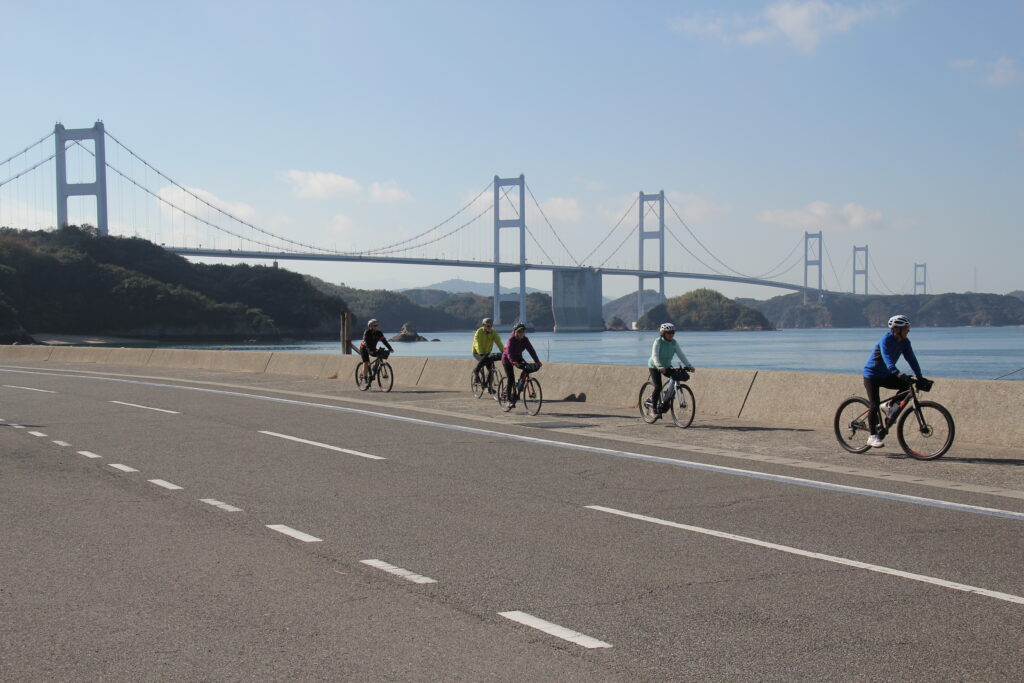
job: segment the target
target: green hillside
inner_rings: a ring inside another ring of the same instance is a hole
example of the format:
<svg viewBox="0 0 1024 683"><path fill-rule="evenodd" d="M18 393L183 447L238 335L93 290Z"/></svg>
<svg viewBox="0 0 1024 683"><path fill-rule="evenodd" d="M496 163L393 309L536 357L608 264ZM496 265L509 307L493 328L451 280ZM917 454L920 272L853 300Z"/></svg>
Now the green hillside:
<svg viewBox="0 0 1024 683"><path fill-rule="evenodd" d="M698 289L677 297L671 298L655 306L641 317L638 323L640 329L655 330L664 322L672 322L681 330L711 331L716 330L770 330L775 328L761 312L738 303L711 289Z"/></svg>

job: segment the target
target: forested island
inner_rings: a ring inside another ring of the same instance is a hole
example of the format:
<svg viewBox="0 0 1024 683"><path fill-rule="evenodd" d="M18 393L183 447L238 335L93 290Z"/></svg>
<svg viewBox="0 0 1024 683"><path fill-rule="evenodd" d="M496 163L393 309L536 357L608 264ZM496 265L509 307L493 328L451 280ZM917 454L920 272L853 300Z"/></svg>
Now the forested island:
<svg viewBox="0 0 1024 683"><path fill-rule="evenodd" d="M261 341L337 339L340 313L351 312L358 330L369 317L379 318L390 329L408 328L428 332L475 329L492 311L492 296L436 289L390 290L361 290L298 274L276 266L216 265L193 263L141 238L99 236L94 228L73 226L45 232L0 228L0 343L33 343L33 334L98 335L148 340ZM644 313L636 324L649 331L670 320L683 330L769 330L778 327L880 327L895 310L910 316L916 326L1024 325L1024 291L1004 295L975 293L902 296L825 295L821 300L804 303L802 294L791 294L766 300L730 299L712 289L699 289L665 300L655 291L644 291ZM609 329L629 329L636 318L636 292L604 304L604 318ZM544 331L554 327L550 294L531 290L527 295L527 317L533 329ZM502 319L518 318L518 302L503 302Z"/></svg>

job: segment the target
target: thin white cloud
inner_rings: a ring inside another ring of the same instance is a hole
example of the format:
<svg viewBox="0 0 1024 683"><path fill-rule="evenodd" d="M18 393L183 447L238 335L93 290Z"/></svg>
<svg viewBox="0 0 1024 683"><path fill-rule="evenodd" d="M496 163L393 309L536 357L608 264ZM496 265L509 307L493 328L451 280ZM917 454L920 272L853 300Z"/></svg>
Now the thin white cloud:
<svg viewBox="0 0 1024 683"><path fill-rule="evenodd" d="M243 202L231 202L221 199L211 192L198 188L187 187L183 189L177 186L172 185L161 188L157 193L163 201L159 202L163 214L180 214L180 209L199 215L205 215L205 207L196 197L238 218L248 221L253 221L258 215L257 210ZM177 209L173 208L167 204L173 204Z"/></svg>
<svg viewBox="0 0 1024 683"><path fill-rule="evenodd" d="M356 196L362 192L362 186L356 180L330 172L317 172L301 171L292 169L285 172L283 176L292 186L293 192L296 196L307 198L323 198Z"/></svg>
<svg viewBox="0 0 1024 683"><path fill-rule="evenodd" d="M978 63L976 59L964 58L966 59L956 59L950 61L950 66L955 69L962 70L974 68Z"/></svg>
<svg viewBox="0 0 1024 683"><path fill-rule="evenodd" d="M556 222L577 222L583 219L584 212L578 200L574 198L566 198L554 197L546 200L540 203L542 210L549 220Z"/></svg>
<svg viewBox="0 0 1024 683"><path fill-rule="evenodd" d="M410 201L413 199L412 195L406 191L398 187L394 181L388 181L384 183L372 182L370 189L370 196L371 200L376 202L391 203Z"/></svg>
<svg viewBox="0 0 1024 683"><path fill-rule="evenodd" d="M678 18L670 26L679 33L744 45L755 45L785 42L798 51L807 54L813 53L828 36L846 33L858 25L871 20L883 13L896 11L893 3L878 3L850 6L825 0L783 0L769 5L757 14L750 14L713 12Z"/></svg>
<svg viewBox="0 0 1024 683"><path fill-rule="evenodd" d="M337 214L332 217L330 225L330 230L339 235L346 237L351 237L356 236L358 230L354 220L347 216L342 214Z"/></svg>
<svg viewBox="0 0 1024 683"><path fill-rule="evenodd" d="M859 231L881 225L883 216L880 211L872 210L855 203L847 203L839 207L823 201L815 201L800 209L790 210L764 210L758 215L761 221L784 228L804 230L845 231L843 232Z"/></svg>
<svg viewBox="0 0 1024 683"><path fill-rule="evenodd" d="M985 82L990 85L997 86L1004 86L1011 85L1021 80L1021 72L1014 60L1006 56L1002 56L989 66Z"/></svg>
<svg viewBox="0 0 1024 683"><path fill-rule="evenodd" d="M715 216L729 212L727 208L716 204L705 197L699 195L674 192L667 192L666 196L668 200L676 209L687 223L698 224L706 221ZM676 219L670 207L666 205L666 221Z"/></svg>

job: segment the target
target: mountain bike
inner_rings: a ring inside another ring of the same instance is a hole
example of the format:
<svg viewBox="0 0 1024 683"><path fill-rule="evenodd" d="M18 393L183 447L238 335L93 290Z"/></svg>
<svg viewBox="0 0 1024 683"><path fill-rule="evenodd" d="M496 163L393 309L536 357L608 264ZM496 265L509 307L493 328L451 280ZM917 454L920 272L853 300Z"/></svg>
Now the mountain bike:
<svg viewBox="0 0 1024 683"><path fill-rule="evenodd" d="M502 377L499 381L497 392L497 399L502 410L507 413L512 409L517 401L521 399L526 410L531 415L538 415L543 401L541 385L538 380L531 376L531 373L536 372L538 368L536 363L523 363L522 368L522 373L513 388L511 400L508 399L506 388L507 377Z"/></svg>
<svg viewBox="0 0 1024 683"><path fill-rule="evenodd" d="M471 389L476 398L480 398L485 391L490 395L494 396L496 392L495 385L495 369L494 362L500 359L501 355L497 353L487 354L486 363L479 373L475 371L471 373Z"/></svg>
<svg viewBox="0 0 1024 683"><path fill-rule="evenodd" d="M929 391L933 383L929 380L922 382L912 378L909 388L896 393L879 404L879 436L883 438L895 423L899 444L907 455L918 460L931 460L939 458L947 452L953 443L955 432L954 420L947 409L936 402L919 400L919 392ZM870 433L868 418L871 403L865 398L856 396L845 399L837 409L834 420L835 436L845 450L855 453L863 453L869 449L866 440Z"/></svg>
<svg viewBox="0 0 1024 683"><path fill-rule="evenodd" d="M684 382L689 379L689 374L684 368L674 367L670 369L668 377L664 384L660 398L655 396L655 386L653 381L648 381L641 387L638 400L638 405L642 419L649 424L654 423L666 412L670 413L675 424L681 428L689 427L695 415L695 400L692 390Z"/></svg>
<svg viewBox="0 0 1024 683"><path fill-rule="evenodd" d="M370 362L368 374L364 373L362 361L358 363L355 369L355 382L360 391L367 391L375 380L379 389L384 392L390 392L393 385L393 369L386 360L391 353L383 348L375 358Z"/></svg>

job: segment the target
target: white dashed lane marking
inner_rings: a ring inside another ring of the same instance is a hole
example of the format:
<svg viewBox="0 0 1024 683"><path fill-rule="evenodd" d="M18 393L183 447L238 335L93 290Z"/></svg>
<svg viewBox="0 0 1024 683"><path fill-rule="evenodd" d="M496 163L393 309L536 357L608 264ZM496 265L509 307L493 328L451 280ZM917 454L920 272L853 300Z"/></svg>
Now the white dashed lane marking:
<svg viewBox="0 0 1024 683"><path fill-rule="evenodd" d="M589 649L602 648L609 648L613 645L594 638L520 611L508 611L498 613L503 617Z"/></svg>
<svg viewBox="0 0 1024 683"><path fill-rule="evenodd" d="M58 392L53 391L35 388L12 385L3 385L4 387L9 388L25 390L43 393L54 394Z"/></svg>
<svg viewBox="0 0 1024 683"><path fill-rule="evenodd" d="M586 508L611 514L715 537L734 541L804 557L833 563L920 582L955 590L977 594L1013 603L1024 605L1024 597L986 589L919 574L796 548L720 531L688 525L611 508L590 505Z"/></svg>
<svg viewBox="0 0 1024 683"><path fill-rule="evenodd" d="M401 568L378 559L361 560L361 563L377 568L389 573L400 577L414 583L423 584L436 583L436 580L431 578L414 573L406 569Z"/></svg>
<svg viewBox="0 0 1024 683"><path fill-rule="evenodd" d="M53 443L59 446L64 447L69 447L72 445L69 443L64 441L58 440L53 440Z"/></svg>
<svg viewBox="0 0 1024 683"><path fill-rule="evenodd" d="M180 412L176 411L153 407L130 403L113 400L110 401L110 403L132 407L154 411L171 414L180 414Z"/></svg>
<svg viewBox="0 0 1024 683"><path fill-rule="evenodd" d="M296 442L314 446L334 451L353 455L369 459L378 460L384 460L384 457L373 455L358 451L342 448L335 446L274 432L261 430L259 433Z"/></svg>
<svg viewBox="0 0 1024 683"><path fill-rule="evenodd" d="M184 488L182 487L167 481L160 479L150 479L149 482L153 484L169 490L181 490Z"/></svg>
<svg viewBox="0 0 1024 683"><path fill-rule="evenodd" d="M215 499L208 498L206 499L200 499L200 501L207 504L225 511L233 512L242 511L242 509Z"/></svg>
<svg viewBox="0 0 1024 683"><path fill-rule="evenodd" d="M268 528L296 539L305 542L321 542L324 540L306 533L292 528L285 525L276 524L274 525L264 525Z"/></svg>
<svg viewBox="0 0 1024 683"><path fill-rule="evenodd" d="M140 470L121 464L109 464L110 467L126 473L134 472L138 472Z"/></svg>
<svg viewBox="0 0 1024 683"><path fill-rule="evenodd" d="M34 436L39 437L45 437L48 435L47 434L37 431L29 431L28 433Z"/></svg>
<svg viewBox="0 0 1024 683"><path fill-rule="evenodd" d="M83 450L84 451L78 451L78 455L79 454L88 458L100 458L101 456L96 454L92 452Z"/></svg>

